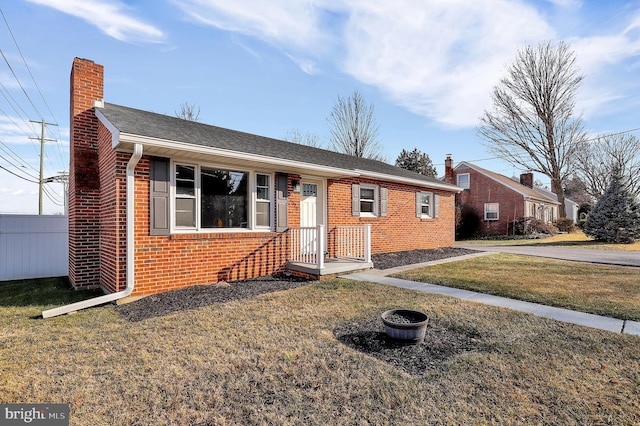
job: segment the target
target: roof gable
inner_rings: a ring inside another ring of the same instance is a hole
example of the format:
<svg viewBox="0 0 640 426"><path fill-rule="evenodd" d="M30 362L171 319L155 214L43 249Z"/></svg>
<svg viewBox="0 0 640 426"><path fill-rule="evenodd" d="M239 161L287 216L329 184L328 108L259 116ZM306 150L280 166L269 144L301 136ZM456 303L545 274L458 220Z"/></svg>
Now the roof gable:
<svg viewBox="0 0 640 426"><path fill-rule="evenodd" d="M350 171L359 174L383 175L398 180L412 181L412 183L453 191L460 191L456 186L442 182L435 178L422 175L379 161L356 157L336 152L266 137L155 113L112 104L106 103L98 111L121 135L126 134L179 143L183 148L187 145L213 149L300 163L318 165Z"/></svg>
<svg viewBox="0 0 640 426"><path fill-rule="evenodd" d="M536 188L530 188L506 176L488 170L467 162L462 162L455 166L453 170L457 173L463 172L465 168L471 169L499 183L526 198L532 198L543 201L548 203L559 204L556 196L555 198L547 195Z"/></svg>

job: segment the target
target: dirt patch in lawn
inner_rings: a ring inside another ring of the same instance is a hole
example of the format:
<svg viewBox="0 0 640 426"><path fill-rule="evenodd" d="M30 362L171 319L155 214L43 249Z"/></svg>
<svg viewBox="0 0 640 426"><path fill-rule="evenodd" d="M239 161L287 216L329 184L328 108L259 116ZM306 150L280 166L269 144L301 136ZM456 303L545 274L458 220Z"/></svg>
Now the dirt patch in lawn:
<svg viewBox="0 0 640 426"><path fill-rule="evenodd" d="M434 370L442 368L442 364L449 359L461 354L481 350L481 344L480 335L446 328L431 321L428 323L424 341L417 344L404 344L397 340L387 337L381 318L377 316L362 321L341 325L334 330L334 335L339 341L352 348L383 361L409 374L419 376Z"/></svg>
<svg viewBox="0 0 640 426"><path fill-rule="evenodd" d="M471 254L478 253L478 251L468 249L447 247L449 248L440 248L428 250L414 250L389 253L376 254L372 255L372 259L375 268L381 270L413 264L428 262Z"/></svg>

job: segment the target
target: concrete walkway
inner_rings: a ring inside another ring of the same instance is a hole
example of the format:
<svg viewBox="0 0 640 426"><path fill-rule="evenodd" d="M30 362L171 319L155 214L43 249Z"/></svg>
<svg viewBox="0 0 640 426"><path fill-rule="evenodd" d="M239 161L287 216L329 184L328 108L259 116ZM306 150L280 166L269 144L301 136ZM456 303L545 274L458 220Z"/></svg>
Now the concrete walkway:
<svg viewBox="0 0 640 426"><path fill-rule="evenodd" d="M341 276L341 278L373 282L413 290L448 296L479 303L510 309L564 322L618 333L640 336L640 322L632 321L627 321L554 307L496 296L465 290L389 277L388 275L425 266L456 261L489 254L488 250L487 252L419 264L410 265L384 270L373 270Z"/></svg>

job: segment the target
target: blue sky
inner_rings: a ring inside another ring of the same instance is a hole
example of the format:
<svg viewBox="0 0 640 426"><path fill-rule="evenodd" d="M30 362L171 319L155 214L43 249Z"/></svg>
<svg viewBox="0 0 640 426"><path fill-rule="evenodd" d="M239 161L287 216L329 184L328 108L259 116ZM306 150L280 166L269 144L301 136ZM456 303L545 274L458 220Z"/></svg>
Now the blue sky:
<svg viewBox="0 0 640 426"><path fill-rule="evenodd" d="M38 185L13 175L33 180L39 166L39 143L29 138L40 136L39 126L28 121L42 119L59 125L48 127L47 137L58 141L45 143L45 178L68 169L69 75L74 56L90 59L105 66L105 101L174 116L183 102L199 106L201 122L282 139L292 129L318 134L322 142L328 142L327 118L338 96L348 96L356 89L374 106L385 156L393 163L402 149L425 151L442 174L445 155L451 153L455 162L469 161L511 177L521 171L490 156L474 130L483 111L491 107L490 93L521 47L547 40L564 40L572 46L585 79L579 92L575 113L582 114L587 129L594 134L619 132L640 127L640 1L605 1L554 0L528 1L484 0L305 0L14 0L0 5L4 18L0 22L0 83L0 166L15 174L0 168L0 213L38 213ZM47 184L44 213L62 213L62 184Z"/></svg>

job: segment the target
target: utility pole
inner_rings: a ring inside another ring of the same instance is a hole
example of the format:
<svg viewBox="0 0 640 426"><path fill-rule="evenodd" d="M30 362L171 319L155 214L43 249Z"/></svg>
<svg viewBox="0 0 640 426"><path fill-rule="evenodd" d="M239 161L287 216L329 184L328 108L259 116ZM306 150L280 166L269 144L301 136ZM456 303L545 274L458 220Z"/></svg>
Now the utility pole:
<svg viewBox="0 0 640 426"><path fill-rule="evenodd" d="M50 125L57 126L57 124L45 122L43 118L41 121L36 121L30 120L30 122L35 123L41 123L41 134L40 138L29 138L32 139L40 139L40 156L39 179L39 215L42 215L43 209L43 186L44 182L43 177L43 165L44 149L44 145L45 141L56 141L53 139L45 139L45 126Z"/></svg>

